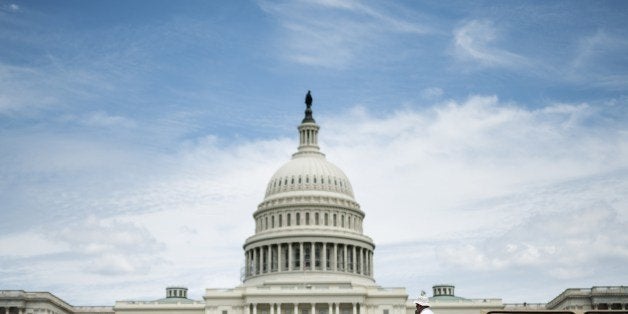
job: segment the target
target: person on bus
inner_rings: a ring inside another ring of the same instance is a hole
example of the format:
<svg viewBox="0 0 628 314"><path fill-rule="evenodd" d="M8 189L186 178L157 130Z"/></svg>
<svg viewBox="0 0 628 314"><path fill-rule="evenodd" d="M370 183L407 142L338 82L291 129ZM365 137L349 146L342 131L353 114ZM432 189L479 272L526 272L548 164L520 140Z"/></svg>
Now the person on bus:
<svg viewBox="0 0 628 314"><path fill-rule="evenodd" d="M429 307L430 307L429 300L425 292L426 291L421 291L421 293L418 298L414 301L416 308L415 314L434 314Z"/></svg>

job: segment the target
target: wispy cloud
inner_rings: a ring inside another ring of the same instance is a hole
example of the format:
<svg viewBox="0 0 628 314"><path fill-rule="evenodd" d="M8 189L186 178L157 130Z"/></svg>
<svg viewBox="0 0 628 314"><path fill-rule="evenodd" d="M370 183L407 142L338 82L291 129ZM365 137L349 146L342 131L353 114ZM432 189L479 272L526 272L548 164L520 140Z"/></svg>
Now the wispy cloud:
<svg viewBox="0 0 628 314"><path fill-rule="evenodd" d="M613 90L624 90L628 84L628 40L620 36L616 36L599 29L596 33L581 38L578 43L575 51L575 55L571 62L567 67L567 79L578 82L582 82Z"/></svg>
<svg viewBox="0 0 628 314"><path fill-rule="evenodd" d="M453 37L454 56L459 60L486 67L504 67L509 68L513 67L517 68L525 65L530 62L524 57L497 46L500 34L499 31L492 22L484 20L472 20L465 23L460 27L454 30Z"/></svg>
<svg viewBox="0 0 628 314"><path fill-rule="evenodd" d="M362 2L333 0L326 0L316 1L312 0L283 3L261 1L259 5L265 11L276 17L282 28L278 36L279 51L286 54L287 59L298 63L315 66L330 67L345 67L356 62L371 50L376 49L379 42L383 41L388 34L398 34L402 33L419 35L423 35L430 32L429 28L396 16L381 9L377 9Z"/></svg>

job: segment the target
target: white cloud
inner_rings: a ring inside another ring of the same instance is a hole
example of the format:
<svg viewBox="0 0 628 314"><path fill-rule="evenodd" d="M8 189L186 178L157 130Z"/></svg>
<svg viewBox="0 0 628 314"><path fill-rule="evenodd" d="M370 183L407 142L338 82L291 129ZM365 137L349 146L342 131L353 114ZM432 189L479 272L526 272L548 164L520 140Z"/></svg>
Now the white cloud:
<svg viewBox="0 0 628 314"><path fill-rule="evenodd" d="M536 109L501 103L496 96L473 96L463 102L450 101L419 111L407 108L385 117L376 117L362 107L334 117L319 115L321 147L330 160L346 171L366 215L365 232L376 240L376 276L380 283L417 289L417 282L443 278L463 282L471 275L485 272L488 267L507 273L515 268L546 269L544 274L558 278L579 279L574 275L591 263L600 263L595 275L605 278L603 266L628 259L621 249L628 247L625 237L606 237L596 231L602 229L620 233L628 221L627 202L628 134L623 126L607 119L613 107L589 104L556 104ZM295 149L296 131L290 139L228 143L214 136L187 141L168 153L156 153L144 147L119 146L105 169L87 161L108 158L110 143L74 138L72 151L84 151L82 167L69 167L73 159L57 151L68 151L62 134L50 135L45 140L48 144L35 162L30 158L4 157L0 175L12 178L21 213L53 212L58 218L36 236L52 243L54 258L36 256L26 269L18 260L36 254L31 251L0 256L7 283L55 281L54 292L75 297L77 303L106 303L116 299L145 296L159 298L162 287L174 282L198 288L197 298L205 287L229 287L237 284L242 260L241 243L254 231L251 215L262 198L267 181ZM84 281L104 292L97 301L87 292L72 294L66 291L80 287ZM33 236L26 234L0 238L2 245ZM27 149L18 138L10 147L20 155L19 151ZM429 254L421 269L416 269L416 260L424 258L419 252ZM36 195L32 199L19 201L19 195ZM62 168L56 159L69 159Z"/></svg>
<svg viewBox="0 0 628 314"><path fill-rule="evenodd" d="M488 67L519 67L530 63L522 56L498 47L496 44L499 38L499 31L491 22L483 20L470 20L460 27L454 30L453 47L454 45L454 56L460 60Z"/></svg>

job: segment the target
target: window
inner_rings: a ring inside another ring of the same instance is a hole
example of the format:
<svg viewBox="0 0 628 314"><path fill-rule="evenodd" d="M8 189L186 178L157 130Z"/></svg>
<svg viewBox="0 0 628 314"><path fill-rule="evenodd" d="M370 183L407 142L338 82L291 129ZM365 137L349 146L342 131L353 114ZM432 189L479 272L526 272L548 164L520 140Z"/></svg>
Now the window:
<svg viewBox="0 0 628 314"><path fill-rule="evenodd" d="M264 229L268 229L268 217L265 217L265 224Z"/></svg>
<svg viewBox="0 0 628 314"><path fill-rule="evenodd" d="M344 227L345 225L345 219L344 215L341 215L341 227Z"/></svg>
<svg viewBox="0 0 628 314"><path fill-rule="evenodd" d="M319 213L315 213L315 225L319 225Z"/></svg>
<svg viewBox="0 0 628 314"><path fill-rule="evenodd" d="M337 215L335 214L333 214L333 226L337 226Z"/></svg>
<svg viewBox="0 0 628 314"><path fill-rule="evenodd" d="M299 225L300 225L300 213L297 212L296 215L296 223L294 224Z"/></svg>
<svg viewBox="0 0 628 314"><path fill-rule="evenodd" d="M327 245L326 248L326 255L327 257L326 262L325 269L331 269L331 262L333 246L331 245Z"/></svg>
<svg viewBox="0 0 628 314"><path fill-rule="evenodd" d="M272 272L276 272L278 268L278 256L277 251L278 253L278 247L274 245L272 245L271 248L271 260L272 258L271 265L271 270Z"/></svg>
<svg viewBox="0 0 628 314"><path fill-rule="evenodd" d="M352 246L348 246L347 249L347 257L348 267L347 265L348 271L353 272L353 260L354 262L353 248Z"/></svg>
<svg viewBox="0 0 628 314"><path fill-rule="evenodd" d="M302 183L301 178L299 175L298 182L300 185Z"/></svg>
<svg viewBox="0 0 628 314"><path fill-rule="evenodd" d="M278 218L278 226L281 227L282 227L282 219L283 215L281 213Z"/></svg>
<svg viewBox="0 0 628 314"><path fill-rule="evenodd" d="M322 255L321 256L322 248L322 243L315 243L314 265L315 269L319 270L321 269L321 265Z"/></svg>
<svg viewBox="0 0 628 314"><path fill-rule="evenodd" d="M283 266L284 270L288 270L289 268L289 249L288 245L284 244L281 244L282 257L283 256L284 256L283 260L284 264Z"/></svg>
<svg viewBox="0 0 628 314"><path fill-rule="evenodd" d="M325 226L328 226L328 213L325 213L324 216L324 222Z"/></svg>
<svg viewBox="0 0 628 314"><path fill-rule="evenodd" d="M262 260L262 270L263 272L267 272L268 270L267 257L267 250L263 248L262 248L261 252L262 252L261 256Z"/></svg>
<svg viewBox="0 0 628 314"><path fill-rule="evenodd" d="M388 309L384 309L383 312L383 314L389 314L389 310Z"/></svg>
<svg viewBox="0 0 628 314"><path fill-rule="evenodd" d="M271 217L271 228L275 228L275 217L273 214Z"/></svg>
<svg viewBox="0 0 628 314"><path fill-rule="evenodd" d="M311 243L304 243L303 246L304 251L304 255L305 269L311 269Z"/></svg>
<svg viewBox="0 0 628 314"><path fill-rule="evenodd" d="M223 310L222 313L223 314L228 314L228 311L227 310Z"/></svg>
<svg viewBox="0 0 628 314"><path fill-rule="evenodd" d="M292 244L293 262L293 269L298 270L300 269L300 263L301 265L300 258L300 250L299 243L294 243Z"/></svg>
<svg viewBox="0 0 628 314"><path fill-rule="evenodd" d="M309 176L306 176L306 183L309 183Z"/></svg>
<svg viewBox="0 0 628 314"><path fill-rule="evenodd" d="M316 176L314 176L313 179L313 183L317 184L315 183L317 183L316 180Z"/></svg>
<svg viewBox="0 0 628 314"><path fill-rule="evenodd" d="M338 245L337 250L337 266L338 270L344 270L344 253L345 247L342 245Z"/></svg>
<svg viewBox="0 0 628 314"><path fill-rule="evenodd" d="M288 227L289 226L291 225L291 214L289 213L287 213L287 217L286 221L287 219L286 223Z"/></svg>
<svg viewBox="0 0 628 314"><path fill-rule="evenodd" d="M308 225L310 224L310 216L309 212L306 212L305 215L305 224Z"/></svg>

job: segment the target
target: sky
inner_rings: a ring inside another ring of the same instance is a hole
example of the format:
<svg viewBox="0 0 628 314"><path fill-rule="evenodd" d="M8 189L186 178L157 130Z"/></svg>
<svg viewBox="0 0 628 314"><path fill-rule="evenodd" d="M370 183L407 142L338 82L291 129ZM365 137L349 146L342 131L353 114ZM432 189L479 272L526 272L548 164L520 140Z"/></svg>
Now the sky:
<svg viewBox="0 0 628 314"><path fill-rule="evenodd" d="M311 90L321 149L350 178L357 200L366 214L363 231L375 241L375 281L383 287L405 287L411 298L439 283L455 284L457 296L469 298L501 298L505 302L547 302L569 287L628 285L628 49L628 3L624 1L348 1L334 0L258 1L40 1L0 0L0 289L46 290L74 305L112 305L117 300L152 300L164 297L166 285L188 286L190 298L201 299L205 288L230 288L240 284L244 240L254 232L253 214L273 173L295 153L306 91Z"/></svg>

